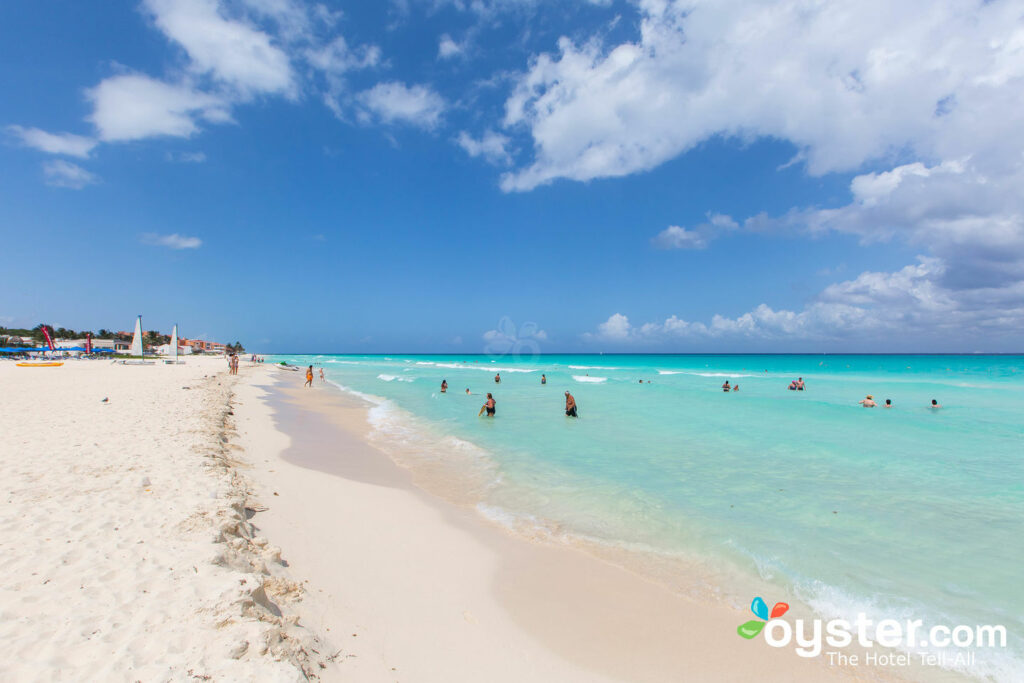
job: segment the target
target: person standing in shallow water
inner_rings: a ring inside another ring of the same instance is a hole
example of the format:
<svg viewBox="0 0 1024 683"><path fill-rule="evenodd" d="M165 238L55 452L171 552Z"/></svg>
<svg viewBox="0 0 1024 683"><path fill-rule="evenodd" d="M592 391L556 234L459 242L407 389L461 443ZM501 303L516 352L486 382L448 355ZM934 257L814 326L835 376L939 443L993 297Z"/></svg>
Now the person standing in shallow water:
<svg viewBox="0 0 1024 683"><path fill-rule="evenodd" d="M546 385L546 375L544 374L542 374L541 379L541 383L542 385Z"/></svg>
<svg viewBox="0 0 1024 683"><path fill-rule="evenodd" d="M324 371L323 368L319 368L319 377L322 382L326 382L325 381Z"/></svg>
<svg viewBox="0 0 1024 683"><path fill-rule="evenodd" d="M577 406L574 398L569 391L565 392L566 401L565 408L565 412L566 416L573 417L578 417L577 410Z"/></svg>
<svg viewBox="0 0 1024 683"><path fill-rule="evenodd" d="M495 417L496 409L496 402L491 393L487 393L487 399L485 403L481 408L478 414L478 417L486 411L487 417Z"/></svg>
<svg viewBox="0 0 1024 683"><path fill-rule="evenodd" d="M500 373L497 373L495 376L494 380L496 384L500 384L501 380L500 375Z"/></svg>
<svg viewBox="0 0 1024 683"><path fill-rule="evenodd" d="M306 374L306 381L304 386L312 387L314 377L313 372L313 365L309 365Z"/></svg>
<svg viewBox="0 0 1024 683"><path fill-rule="evenodd" d="M441 384L441 390L440 388L441 393L446 393L447 391L448 385L446 379L444 379Z"/></svg>

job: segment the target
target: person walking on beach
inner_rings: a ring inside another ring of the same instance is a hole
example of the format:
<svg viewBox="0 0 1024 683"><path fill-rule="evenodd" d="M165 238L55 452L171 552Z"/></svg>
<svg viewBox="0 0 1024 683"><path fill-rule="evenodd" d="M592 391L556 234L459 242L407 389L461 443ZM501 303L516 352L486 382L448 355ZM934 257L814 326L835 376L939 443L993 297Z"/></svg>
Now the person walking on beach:
<svg viewBox="0 0 1024 683"><path fill-rule="evenodd" d="M500 373L497 373L495 376L494 380L496 384L500 384L501 380L500 375Z"/></svg>
<svg viewBox="0 0 1024 683"><path fill-rule="evenodd" d="M448 385L446 379L443 379L442 383L441 384L441 390L440 388L441 393L446 393L447 391Z"/></svg>
<svg viewBox="0 0 1024 683"><path fill-rule="evenodd" d="M319 368L319 377L322 382L326 382L325 381L324 371L323 368Z"/></svg>
<svg viewBox="0 0 1024 683"><path fill-rule="evenodd" d="M314 377L313 372L313 365L309 365L306 374L306 381L304 386L312 387Z"/></svg>
<svg viewBox="0 0 1024 683"><path fill-rule="evenodd" d="M483 415L486 410L487 417L494 417L496 410L496 402L491 393L487 393L487 399L485 403L481 408L478 414L478 417Z"/></svg>
<svg viewBox="0 0 1024 683"><path fill-rule="evenodd" d="M569 391L565 392L566 401L565 408L565 412L566 416L571 417L578 417L577 410L577 406L574 398Z"/></svg>
<svg viewBox="0 0 1024 683"><path fill-rule="evenodd" d="M875 402L872 395L867 395L866 398L859 402L864 408L876 407L877 404Z"/></svg>

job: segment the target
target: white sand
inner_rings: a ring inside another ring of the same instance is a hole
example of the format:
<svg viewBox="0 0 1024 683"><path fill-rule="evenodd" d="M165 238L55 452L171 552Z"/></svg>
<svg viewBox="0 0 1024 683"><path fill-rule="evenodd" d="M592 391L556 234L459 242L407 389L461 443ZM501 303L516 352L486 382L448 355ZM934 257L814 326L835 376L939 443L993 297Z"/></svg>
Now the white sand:
<svg viewBox="0 0 1024 683"><path fill-rule="evenodd" d="M320 671L313 648L326 652L304 628L294 625L290 602L302 592L277 559L277 550L261 539L252 542L244 516L246 485L228 465L231 451L221 439L230 425L225 364L222 360L190 358L185 365L115 366L105 361L73 361L59 368L16 368L13 362L0 362L0 633L0 681L167 680L304 680L301 667Z"/></svg>

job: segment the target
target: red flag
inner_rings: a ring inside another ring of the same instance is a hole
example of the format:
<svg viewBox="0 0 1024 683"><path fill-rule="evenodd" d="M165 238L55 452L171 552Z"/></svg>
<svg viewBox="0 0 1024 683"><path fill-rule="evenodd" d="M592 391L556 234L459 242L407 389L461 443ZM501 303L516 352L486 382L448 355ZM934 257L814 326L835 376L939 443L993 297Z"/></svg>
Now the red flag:
<svg viewBox="0 0 1024 683"><path fill-rule="evenodd" d="M54 351L55 349L54 344L46 325L42 325L42 330L46 341L50 351Z"/></svg>
<svg viewBox="0 0 1024 683"><path fill-rule="evenodd" d="M87 354L92 354L92 338L91 333L87 333L85 349Z"/></svg>

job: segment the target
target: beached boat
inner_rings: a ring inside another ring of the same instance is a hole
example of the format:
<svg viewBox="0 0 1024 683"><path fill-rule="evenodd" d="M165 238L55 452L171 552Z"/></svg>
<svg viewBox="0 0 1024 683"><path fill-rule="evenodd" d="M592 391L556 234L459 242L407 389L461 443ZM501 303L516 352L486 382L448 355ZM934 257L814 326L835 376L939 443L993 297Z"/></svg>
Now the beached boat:
<svg viewBox="0 0 1024 683"><path fill-rule="evenodd" d="M63 361L47 361L45 362L20 362L16 363L16 367L58 367L64 365Z"/></svg>

